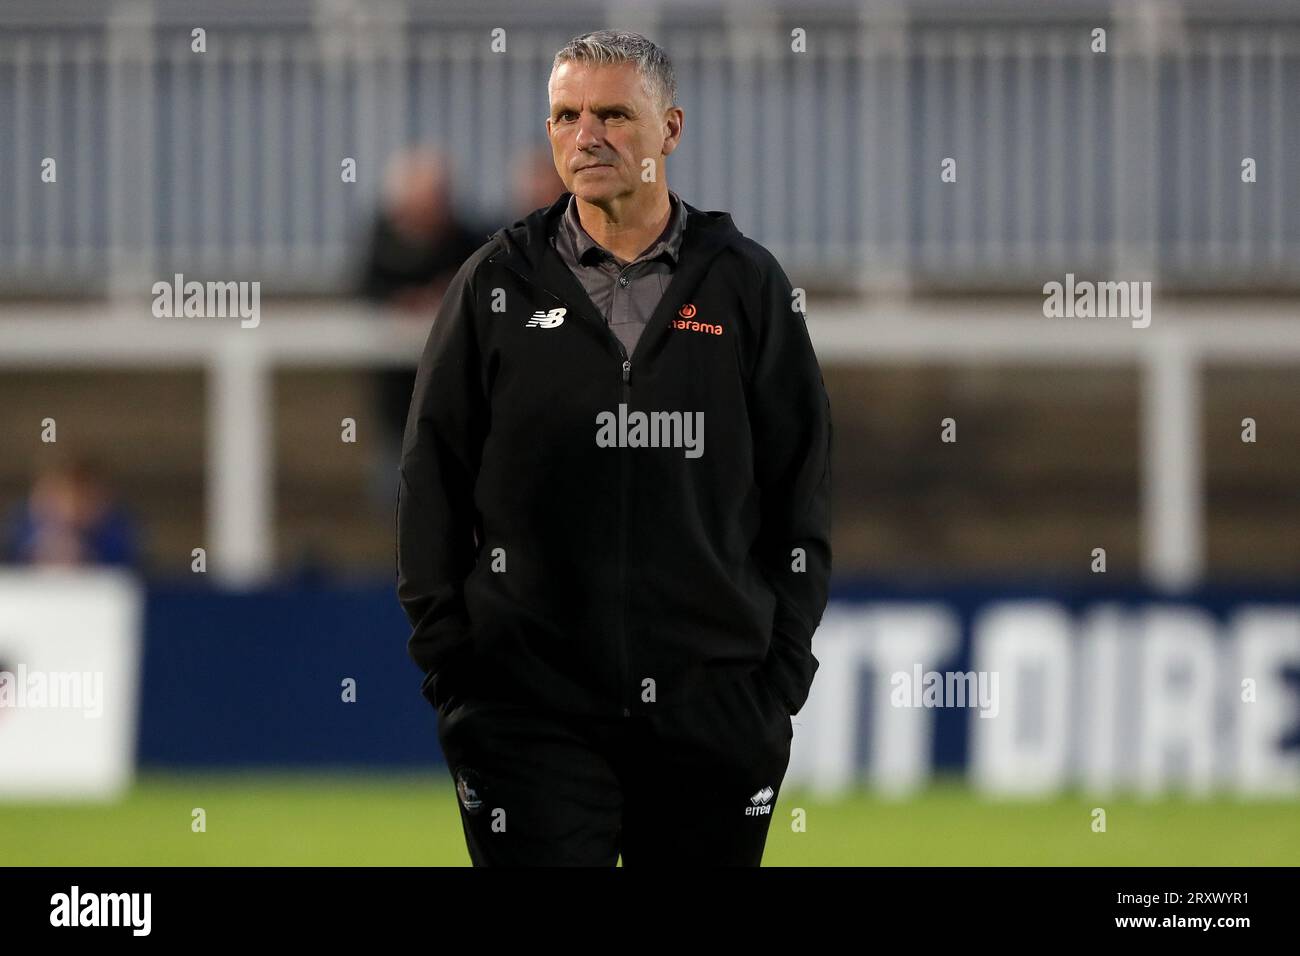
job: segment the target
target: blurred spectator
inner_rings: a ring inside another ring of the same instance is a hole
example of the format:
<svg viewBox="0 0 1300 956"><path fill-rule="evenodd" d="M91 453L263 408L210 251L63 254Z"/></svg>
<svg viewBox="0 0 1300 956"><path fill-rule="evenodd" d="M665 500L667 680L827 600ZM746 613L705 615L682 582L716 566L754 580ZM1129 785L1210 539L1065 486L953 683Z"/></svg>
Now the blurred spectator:
<svg viewBox="0 0 1300 956"><path fill-rule="evenodd" d="M3 545L3 560L14 563L48 566L114 565L134 567L138 560L134 521L109 488L103 468L92 458L77 456L47 467L37 475L27 499L12 509L6 523Z"/></svg>
<svg viewBox="0 0 1300 956"><path fill-rule="evenodd" d="M383 188L382 205L371 230L360 282L360 295L424 325L432 320L447 284L464 261L488 239L488 231L465 222L454 210L449 163L439 150L421 147L398 152L389 162ZM415 380L415 369L383 369L374 373L380 442L373 493L379 506L391 505L395 490L401 441Z"/></svg>
<svg viewBox="0 0 1300 956"><path fill-rule="evenodd" d="M515 211L519 219L540 207L549 207L565 190L564 184L556 169L553 152L550 145L523 152L516 162L513 170Z"/></svg>

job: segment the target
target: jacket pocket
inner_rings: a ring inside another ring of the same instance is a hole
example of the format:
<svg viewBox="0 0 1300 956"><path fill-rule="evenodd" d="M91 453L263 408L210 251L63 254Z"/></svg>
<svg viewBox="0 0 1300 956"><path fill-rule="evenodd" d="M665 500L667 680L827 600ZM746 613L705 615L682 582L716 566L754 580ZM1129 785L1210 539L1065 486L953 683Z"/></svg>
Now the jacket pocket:
<svg viewBox="0 0 1300 956"><path fill-rule="evenodd" d="M475 657L473 644L467 643L464 647L455 653L436 670L425 675L420 687L420 693L440 712L452 696L461 696L468 688L468 682L473 678Z"/></svg>
<svg viewBox="0 0 1300 956"><path fill-rule="evenodd" d="M795 715L790 704L768 679L765 667L761 666L750 672L750 681L757 686L757 691L760 701L766 701L763 705L767 708L767 712L777 711L783 715L787 729L792 734L792 727L789 727L789 718Z"/></svg>

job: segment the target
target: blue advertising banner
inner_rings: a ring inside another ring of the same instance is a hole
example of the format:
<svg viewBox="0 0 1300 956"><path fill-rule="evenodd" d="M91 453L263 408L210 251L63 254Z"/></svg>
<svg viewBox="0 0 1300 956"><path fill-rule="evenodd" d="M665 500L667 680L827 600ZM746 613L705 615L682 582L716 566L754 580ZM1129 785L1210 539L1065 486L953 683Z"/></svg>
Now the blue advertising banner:
<svg viewBox="0 0 1300 956"><path fill-rule="evenodd" d="M1300 593L1293 589L1208 588L1181 595L1069 584L889 584L863 582L837 587L813 643L820 665L808 703L794 721L795 737L788 780L827 794L864 786L901 794L925 785L935 774L958 772L989 793L1035 795L1076 787L1088 791L1300 794ZM426 766L440 761L434 712L417 691L421 676L404 651L409 628L390 585L295 586L245 593L154 586L147 595L139 753L141 765Z"/></svg>

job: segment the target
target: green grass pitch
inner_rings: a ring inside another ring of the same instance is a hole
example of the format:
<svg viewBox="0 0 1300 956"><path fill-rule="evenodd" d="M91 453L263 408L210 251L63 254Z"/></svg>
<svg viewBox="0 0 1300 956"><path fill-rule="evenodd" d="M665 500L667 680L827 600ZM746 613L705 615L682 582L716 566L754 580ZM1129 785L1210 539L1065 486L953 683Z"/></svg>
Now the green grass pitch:
<svg viewBox="0 0 1300 956"><path fill-rule="evenodd" d="M258 772L191 775L152 773L141 775L129 796L115 804L0 802L0 859L5 865L124 866L336 865L463 866L469 865L450 779L445 772L403 775ZM1133 796L1100 799L1071 796L1036 802L987 801L976 797L958 783L948 781L910 799L894 801L866 795L826 802L791 787L782 791L772 820L764 866L845 865L1080 866L1119 865L1294 865L1300 862L1300 805L1296 801L1170 798L1150 801ZM206 810L206 833L191 832L191 811L198 806ZM1107 832L1092 832L1092 809L1105 808ZM795 809L803 809L807 830L796 833L790 825Z"/></svg>

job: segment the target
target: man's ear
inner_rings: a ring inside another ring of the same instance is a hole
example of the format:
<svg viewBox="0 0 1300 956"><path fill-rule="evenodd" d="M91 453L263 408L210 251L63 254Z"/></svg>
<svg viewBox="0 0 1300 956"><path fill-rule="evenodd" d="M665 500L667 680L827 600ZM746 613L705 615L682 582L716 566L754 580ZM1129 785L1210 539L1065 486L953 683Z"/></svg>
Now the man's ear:
<svg viewBox="0 0 1300 956"><path fill-rule="evenodd" d="M662 155L666 156L671 154L680 143L683 125L684 114L680 107L672 107L665 112L664 119L665 142L662 151Z"/></svg>

